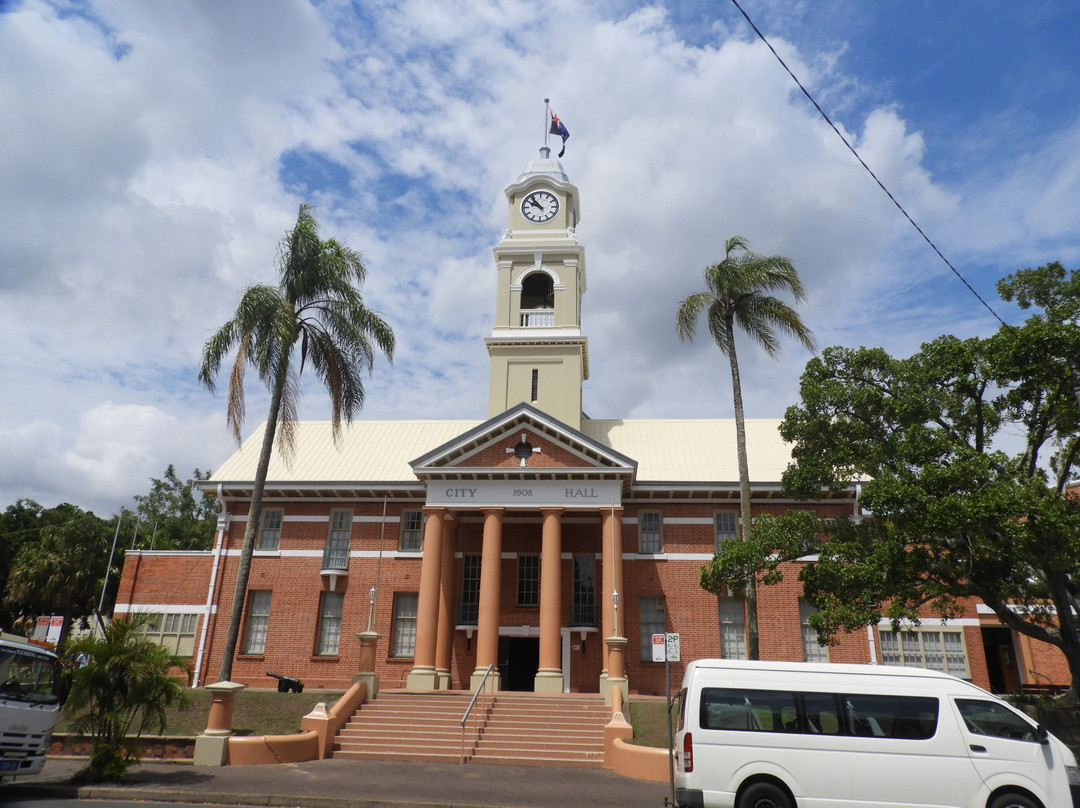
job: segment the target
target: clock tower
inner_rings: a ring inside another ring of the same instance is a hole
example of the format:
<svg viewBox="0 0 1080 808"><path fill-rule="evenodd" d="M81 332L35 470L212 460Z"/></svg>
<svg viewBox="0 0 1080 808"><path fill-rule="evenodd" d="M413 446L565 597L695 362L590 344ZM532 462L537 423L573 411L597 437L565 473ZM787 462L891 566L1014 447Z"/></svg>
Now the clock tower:
<svg viewBox="0 0 1080 808"><path fill-rule="evenodd" d="M559 160L551 157L549 147L540 148L540 158L529 163L522 174L505 191L509 206L509 225L493 251L497 270L495 324L490 337L485 339L490 359L489 418L521 402L529 403L577 430L582 426L582 382L588 378L587 339L581 335L581 300L586 288L584 250L575 233L579 217L578 189L570 183Z"/></svg>

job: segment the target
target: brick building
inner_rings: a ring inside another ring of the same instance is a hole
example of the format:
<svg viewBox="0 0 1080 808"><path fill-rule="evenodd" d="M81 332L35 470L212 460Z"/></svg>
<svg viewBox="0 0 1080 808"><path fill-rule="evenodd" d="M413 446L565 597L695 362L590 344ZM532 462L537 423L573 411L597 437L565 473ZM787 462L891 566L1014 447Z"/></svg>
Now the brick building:
<svg viewBox="0 0 1080 808"><path fill-rule="evenodd" d="M267 671L299 677L310 687L345 688L356 673L362 633L374 642L380 687L469 689L490 665L502 690L603 692L613 687L651 695L664 692L664 664L652 662L651 636L665 631L680 633L682 659L745 656L745 609L741 599L710 596L698 586L698 573L721 542L735 538L741 521L733 420L593 420L582 414L582 387L589 374L588 347L579 316L586 287L585 250L577 239L578 191L546 148L506 190L510 223L496 247L495 327L485 341L490 359L488 419L481 421L360 421L346 427L335 445L328 422L301 422L291 465L275 455L270 467L232 678L247 685L268 686ZM998 691L1018 689L1022 683L1068 682L1068 669L1057 650L1011 633L985 606L972 602L961 620L926 620L897 634L886 624L850 634L828 649L817 644L794 568L779 586L758 588L761 658L928 666L946 670ZM115 613L147 612L162 615L155 629L161 640L192 656L197 685L214 682L221 658L261 436L262 426L206 482L222 506L212 552L128 552ZM802 507L826 515L851 515L857 508L854 488L811 504L783 499L779 479L791 458L772 419L751 419L746 422L754 516Z"/></svg>

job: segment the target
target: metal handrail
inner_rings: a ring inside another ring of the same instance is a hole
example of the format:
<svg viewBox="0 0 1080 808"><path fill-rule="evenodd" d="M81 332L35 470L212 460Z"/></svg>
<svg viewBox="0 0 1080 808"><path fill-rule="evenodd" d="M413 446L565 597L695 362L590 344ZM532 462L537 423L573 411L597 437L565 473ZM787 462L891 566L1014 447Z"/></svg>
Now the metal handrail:
<svg viewBox="0 0 1080 808"><path fill-rule="evenodd" d="M461 753L459 763L465 764L465 741L466 725L478 698L483 692L484 698L481 704L481 710L485 715L490 712L490 706L487 698L490 691L486 686L494 665L490 663L480 681L460 722L462 730ZM478 717L474 717L473 727L475 738L473 752L478 743L479 737Z"/></svg>

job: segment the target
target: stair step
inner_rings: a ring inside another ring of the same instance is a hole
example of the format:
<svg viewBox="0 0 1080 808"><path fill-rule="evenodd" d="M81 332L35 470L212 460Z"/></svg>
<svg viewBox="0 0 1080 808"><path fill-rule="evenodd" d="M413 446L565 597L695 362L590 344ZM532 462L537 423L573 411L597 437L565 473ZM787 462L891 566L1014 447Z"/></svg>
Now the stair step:
<svg viewBox="0 0 1080 808"><path fill-rule="evenodd" d="M599 697L546 695L510 695L500 692L469 719L465 736L467 759L472 762L497 765L601 767L604 755L603 728L610 719L610 712ZM461 720L472 698L472 693L384 691L373 701L365 704L343 728L335 740L334 755L341 758L458 762L462 747ZM479 741L474 732L480 727Z"/></svg>

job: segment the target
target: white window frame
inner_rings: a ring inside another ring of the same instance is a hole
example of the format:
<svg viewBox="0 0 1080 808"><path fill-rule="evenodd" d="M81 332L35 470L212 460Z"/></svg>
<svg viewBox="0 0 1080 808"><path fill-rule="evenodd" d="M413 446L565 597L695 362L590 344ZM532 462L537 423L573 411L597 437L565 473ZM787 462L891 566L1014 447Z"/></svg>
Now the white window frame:
<svg viewBox="0 0 1080 808"><path fill-rule="evenodd" d="M390 658L405 658L414 657L415 653L416 631L418 608L418 592L398 592L394 593L393 620L391 631Z"/></svg>
<svg viewBox="0 0 1080 808"><path fill-rule="evenodd" d="M945 672L960 678L970 679L970 662L963 627L919 626L904 626L898 633L879 626L878 631L882 664L935 670Z"/></svg>
<svg viewBox="0 0 1080 808"><path fill-rule="evenodd" d="M258 538L255 549L267 551L278 551L280 544L280 539L283 520L283 508L269 508L262 511Z"/></svg>
<svg viewBox="0 0 1080 808"><path fill-rule="evenodd" d="M664 553L663 518L662 511L654 510L640 511L637 518L638 524L638 554L655 555ZM655 519L656 525L647 524Z"/></svg>
<svg viewBox="0 0 1080 808"><path fill-rule="evenodd" d="M143 630L148 639L182 656L192 656L194 652L194 644L199 615L195 613L152 613L147 615L150 621Z"/></svg>
<svg viewBox="0 0 1080 808"><path fill-rule="evenodd" d="M399 527L399 552L422 552L423 527L423 512L418 509L408 509L401 512ZM409 523L415 518L415 527Z"/></svg>
<svg viewBox="0 0 1080 808"><path fill-rule="evenodd" d="M829 662L829 646L820 644L818 632L809 621L809 617L819 611L803 599L799 598L799 605L801 632L804 657L804 661L825 663Z"/></svg>
<svg viewBox="0 0 1080 808"><path fill-rule="evenodd" d="M272 590L248 590L247 616L244 634L244 640L241 653L245 655L261 655L265 653L265 649L272 598Z"/></svg>
<svg viewBox="0 0 1080 808"><path fill-rule="evenodd" d="M718 601L718 618L721 647L721 658L727 659L744 660L748 658L746 633L745 604L741 598L721 597Z"/></svg>
<svg viewBox="0 0 1080 808"><path fill-rule="evenodd" d="M714 552L719 552L723 543L727 541L738 539L738 511L731 509L715 511L713 517L714 539ZM721 525L721 522L727 522L730 518L731 525L731 529L727 530L727 524Z"/></svg>
<svg viewBox="0 0 1080 808"><path fill-rule="evenodd" d="M315 652L317 656L337 656L339 652L343 611L344 593L339 591L322 591L320 598L320 605Z"/></svg>
<svg viewBox="0 0 1080 808"><path fill-rule="evenodd" d="M347 569L353 522L353 513L351 509L335 509L331 511L326 544L324 551L324 567L332 569ZM338 564L336 558L340 554L344 559Z"/></svg>
<svg viewBox="0 0 1080 808"><path fill-rule="evenodd" d="M666 633L666 601L662 595L657 596L639 596L638 602L639 608L640 644L640 656L642 662L652 662L652 634Z"/></svg>

